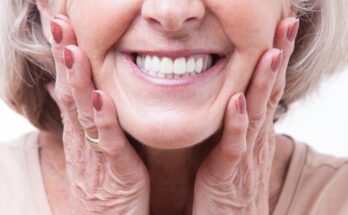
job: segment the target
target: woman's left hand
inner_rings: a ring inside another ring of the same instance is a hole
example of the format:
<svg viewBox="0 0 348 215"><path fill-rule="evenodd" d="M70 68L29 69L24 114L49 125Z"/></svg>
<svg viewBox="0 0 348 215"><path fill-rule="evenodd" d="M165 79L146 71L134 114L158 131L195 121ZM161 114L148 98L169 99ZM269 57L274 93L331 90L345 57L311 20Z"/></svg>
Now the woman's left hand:
<svg viewBox="0 0 348 215"><path fill-rule="evenodd" d="M256 68L245 98L243 93L235 94L230 100L225 113L224 128L222 139L199 168L196 178L194 191L193 214L203 215L207 214L211 215L215 214L262 215L269 214L269 184L276 142L273 121L274 113L283 93L285 85L285 75L290 57L294 48L294 42L298 29L299 21L294 18L285 18L278 25L275 37L274 48L263 54Z"/></svg>

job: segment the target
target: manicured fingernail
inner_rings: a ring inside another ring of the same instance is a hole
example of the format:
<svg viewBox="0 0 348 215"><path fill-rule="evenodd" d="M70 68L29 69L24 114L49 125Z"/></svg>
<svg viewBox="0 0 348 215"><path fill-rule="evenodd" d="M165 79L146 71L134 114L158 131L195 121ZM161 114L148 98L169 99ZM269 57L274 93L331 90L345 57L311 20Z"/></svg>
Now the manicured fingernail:
<svg viewBox="0 0 348 215"><path fill-rule="evenodd" d="M273 56L271 66L271 68L273 72L277 72L279 70L283 57L283 50L280 50L280 51L277 55Z"/></svg>
<svg viewBox="0 0 348 215"><path fill-rule="evenodd" d="M238 98L236 102L237 112L238 110L239 114L244 115L246 112L246 100L244 94L245 93L241 93Z"/></svg>
<svg viewBox="0 0 348 215"><path fill-rule="evenodd" d="M52 35L54 39L57 44L61 43L61 42L63 38L63 36L62 29L60 25L53 21L50 22Z"/></svg>
<svg viewBox="0 0 348 215"><path fill-rule="evenodd" d="M74 59L74 57L72 51L66 47L64 47L64 61L67 68L70 69L73 67Z"/></svg>
<svg viewBox="0 0 348 215"><path fill-rule="evenodd" d="M293 42L295 39L298 33L299 27L299 19L295 19L297 20L289 26L287 33L287 37L290 42Z"/></svg>
<svg viewBox="0 0 348 215"><path fill-rule="evenodd" d="M92 94L92 101L94 108L98 111L100 111L102 108L102 99L100 93L96 91L93 91Z"/></svg>

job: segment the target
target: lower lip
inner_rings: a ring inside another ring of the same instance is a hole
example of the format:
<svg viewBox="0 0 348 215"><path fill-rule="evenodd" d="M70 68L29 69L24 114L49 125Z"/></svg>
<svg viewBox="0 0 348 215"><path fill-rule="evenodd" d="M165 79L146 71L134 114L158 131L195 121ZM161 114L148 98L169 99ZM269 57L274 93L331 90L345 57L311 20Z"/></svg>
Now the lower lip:
<svg viewBox="0 0 348 215"><path fill-rule="evenodd" d="M169 79L165 78L159 78L150 76L142 71L133 61L133 57L129 55L124 53L121 53L121 57L126 60L126 61L130 66L135 75L142 80L154 85L166 87L182 87L187 85L191 85L195 83L203 81L212 77L216 75L225 65L227 61L226 57L219 59L217 63L212 67L208 70L196 75L178 78L173 78Z"/></svg>

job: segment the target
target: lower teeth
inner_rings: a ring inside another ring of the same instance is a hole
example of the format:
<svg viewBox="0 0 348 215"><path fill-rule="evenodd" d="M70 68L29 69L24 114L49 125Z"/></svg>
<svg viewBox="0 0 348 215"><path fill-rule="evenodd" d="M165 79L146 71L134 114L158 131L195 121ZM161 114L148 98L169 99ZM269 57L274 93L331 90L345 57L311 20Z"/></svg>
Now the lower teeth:
<svg viewBox="0 0 348 215"><path fill-rule="evenodd" d="M172 73L168 74L158 73L146 71L142 68L141 69L142 71L147 74L153 77L166 78L170 79L175 78L180 78L192 76L197 74L199 73L193 73L177 74Z"/></svg>
<svg viewBox="0 0 348 215"><path fill-rule="evenodd" d="M200 73L194 73L196 72L192 73L178 74L172 73L168 74L160 73L149 71L144 70L144 68L140 68L141 70L142 71L147 74L153 77L166 78L180 78L192 76L200 74L206 72L204 71L203 71ZM211 68L209 68L205 71L209 70Z"/></svg>

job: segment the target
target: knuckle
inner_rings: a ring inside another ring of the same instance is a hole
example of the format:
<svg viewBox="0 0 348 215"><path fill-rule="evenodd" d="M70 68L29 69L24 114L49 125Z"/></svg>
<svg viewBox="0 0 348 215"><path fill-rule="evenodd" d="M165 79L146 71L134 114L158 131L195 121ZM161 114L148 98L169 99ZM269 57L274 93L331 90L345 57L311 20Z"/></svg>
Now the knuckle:
<svg viewBox="0 0 348 215"><path fill-rule="evenodd" d="M264 113L257 114L250 116L249 117L249 125L248 129L251 130L257 130L261 127L264 120L266 116L266 112L262 112Z"/></svg>
<svg viewBox="0 0 348 215"><path fill-rule="evenodd" d="M104 118L96 118L95 122L98 128L98 129L105 130L111 130L114 126L115 125L111 122L113 121L107 120L107 119L103 117Z"/></svg>
<svg viewBox="0 0 348 215"><path fill-rule="evenodd" d="M271 83L273 82L269 81L269 79L265 78L260 78L256 80L255 81L255 87L258 92L267 92L270 88L271 87L270 84Z"/></svg>
<svg viewBox="0 0 348 215"><path fill-rule="evenodd" d="M278 85L277 84L274 88L269 100L268 104L269 108L276 108L283 95L284 91L284 87Z"/></svg>
<svg viewBox="0 0 348 215"><path fill-rule="evenodd" d="M58 90L56 93L56 95L58 102L62 104L64 107L69 109L75 106L75 103L73 98L72 95L67 92L62 90Z"/></svg>
<svg viewBox="0 0 348 215"><path fill-rule="evenodd" d="M271 99L268 103L268 105L267 105L269 110L271 111L269 112L273 112L273 110L275 110L278 106L278 101L272 100Z"/></svg>
<svg viewBox="0 0 348 215"><path fill-rule="evenodd" d="M89 113L83 112L79 112L78 115L78 119L82 127L86 129L93 129L95 128L94 117L94 116Z"/></svg>

